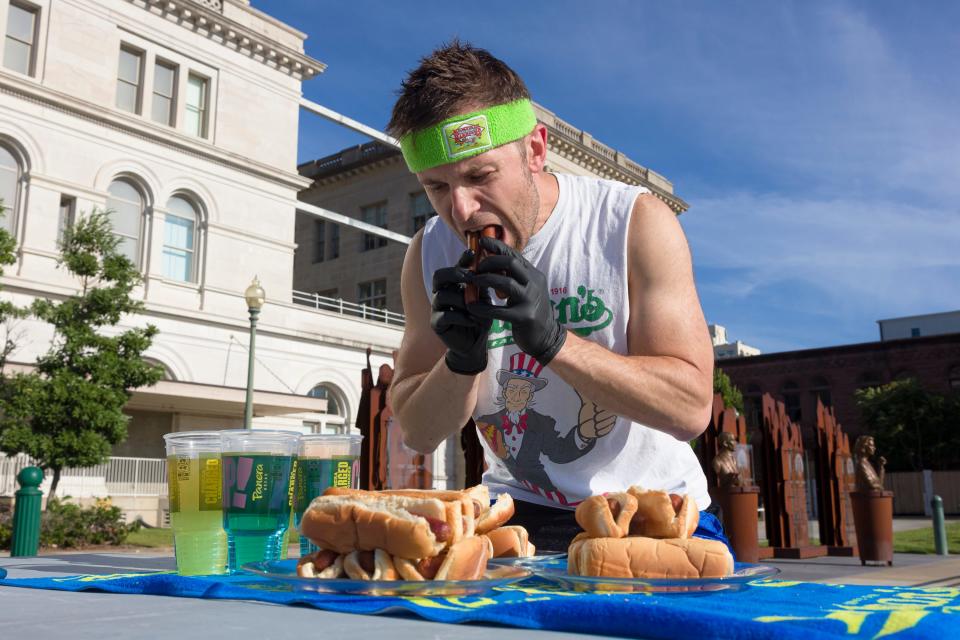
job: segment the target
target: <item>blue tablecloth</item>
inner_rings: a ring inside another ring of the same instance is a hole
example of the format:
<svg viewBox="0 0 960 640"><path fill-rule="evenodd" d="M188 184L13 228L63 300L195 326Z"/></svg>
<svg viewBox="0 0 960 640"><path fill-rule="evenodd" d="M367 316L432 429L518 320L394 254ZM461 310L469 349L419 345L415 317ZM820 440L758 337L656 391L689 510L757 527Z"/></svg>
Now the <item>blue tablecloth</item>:
<svg viewBox="0 0 960 640"><path fill-rule="evenodd" d="M448 623L481 622L528 628L646 638L774 638L806 640L823 635L864 638L937 638L941 640L960 637L960 589L850 586L770 580L756 580L743 590L687 594L654 594L574 593L561 590L556 584L534 577L480 596L429 598L328 595L293 590L289 585L251 576L181 577L169 572L39 578L0 579L0 586L63 590L259 601L282 604L304 604L325 610L363 614L410 612L429 620Z"/></svg>

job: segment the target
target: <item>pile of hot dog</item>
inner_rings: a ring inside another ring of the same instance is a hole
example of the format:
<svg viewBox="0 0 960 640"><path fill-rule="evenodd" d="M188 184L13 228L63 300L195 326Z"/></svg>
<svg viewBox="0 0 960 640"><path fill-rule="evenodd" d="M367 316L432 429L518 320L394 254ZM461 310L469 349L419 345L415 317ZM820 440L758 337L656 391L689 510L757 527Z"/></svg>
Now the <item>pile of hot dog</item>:
<svg viewBox="0 0 960 640"><path fill-rule="evenodd" d="M535 549L527 541L527 532L521 527L501 527L514 513L513 500L508 494L502 494L491 507L487 487L477 486L463 491L409 490L373 491L331 488L311 503L301 520L300 533L321 549L300 559L296 570L301 577L332 578L351 578L357 580L474 580L482 578L489 558L510 555L532 555Z"/></svg>
<svg viewBox="0 0 960 640"><path fill-rule="evenodd" d="M700 514L692 497L633 487L624 492L594 496L582 502L576 509L575 518L584 531L574 538L568 549L568 574L620 578L680 578L723 577L733 572L733 557L722 542L690 537L697 528Z"/></svg>
<svg viewBox="0 0 960 640"><path fill-rule="evenodd" d="M461 491L414 490L370 491L332 488L313 501L301 520L300 533L321 549L300 559L297 569L298 576L316 578L351 578L357 580L474 580L482 578L491 557L532 557L536 552L523 526L503 526L514 515L513 499L507 494L500 495L492 507L486 487L478 486ZM575 537L568 549L567 570L574 575L620 578L680 578L721 577L733 573L733 559L723 542L690 537L698 526L699 512L692 497L632 487L626 491L587 498L576 509L575 518L584 531Z"/></svg>

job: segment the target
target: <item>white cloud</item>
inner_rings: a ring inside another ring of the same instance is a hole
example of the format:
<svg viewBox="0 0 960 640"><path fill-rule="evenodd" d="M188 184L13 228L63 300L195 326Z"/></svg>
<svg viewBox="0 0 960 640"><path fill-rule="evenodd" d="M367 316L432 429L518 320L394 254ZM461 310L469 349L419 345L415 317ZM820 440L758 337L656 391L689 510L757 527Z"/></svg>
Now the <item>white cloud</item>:
<svg viewBox="0 0 960 640"><path fill-rule="evenodd" d="M701 287L723 287L727 296L745 300L758 291L788 285L796 289L821 291L826 297L823 302L839 314L866 315L865 322L884 316L953 309L960 298L960 213L957 209L931 209L879 200L816 199L799 197L740 193L718 197L693 198L694 210L681 217L698 268L727 275L701 283Z"/></svg>

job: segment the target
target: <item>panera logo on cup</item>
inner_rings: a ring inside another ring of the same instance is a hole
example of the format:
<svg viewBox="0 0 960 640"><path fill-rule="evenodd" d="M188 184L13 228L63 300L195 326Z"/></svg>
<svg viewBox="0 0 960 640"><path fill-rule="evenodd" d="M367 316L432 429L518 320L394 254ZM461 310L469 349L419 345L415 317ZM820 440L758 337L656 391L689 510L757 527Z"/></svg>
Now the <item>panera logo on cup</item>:
<svg viewBox="0 0 960 640"><path fill-rule="evenodd" d="M263 493L265 486L264 469L263 464L257 464L255 471L255 488L251 497L255 502L263 499Z"/></svg>

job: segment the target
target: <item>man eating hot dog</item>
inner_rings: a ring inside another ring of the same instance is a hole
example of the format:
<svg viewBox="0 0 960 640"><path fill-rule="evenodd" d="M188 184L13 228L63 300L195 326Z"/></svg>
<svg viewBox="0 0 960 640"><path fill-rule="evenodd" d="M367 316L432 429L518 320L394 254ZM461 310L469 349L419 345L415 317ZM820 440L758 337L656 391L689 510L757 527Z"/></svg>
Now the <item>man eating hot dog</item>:
<svg viewBox="0 0 960 640"><path fill-rule="evenodd" d="M694 284L688 245L672 210L647 189L609 181L546 172L547 129L537 122L526 85L512 69L486 51L456 41L433 52L404 80L387 130L399 139L407 165L417 176L438 215L411 241L402 270L402 297L407 320L390 395L408 446L429 453L473 417L486 456L484 482L493 494L510 493L516 504L512 524L525 526L537 548L563 550L580 530L573 511L585 498L638 486L692 498L701 509L710 506L705 477L688 442L698 436L709 422L712 396L713 351ZM696 535L723 539L719 521L710 513L702 513ZM466 249L470 235L481 256ZM466 300L467 287L477 287Z"/></svg>

